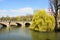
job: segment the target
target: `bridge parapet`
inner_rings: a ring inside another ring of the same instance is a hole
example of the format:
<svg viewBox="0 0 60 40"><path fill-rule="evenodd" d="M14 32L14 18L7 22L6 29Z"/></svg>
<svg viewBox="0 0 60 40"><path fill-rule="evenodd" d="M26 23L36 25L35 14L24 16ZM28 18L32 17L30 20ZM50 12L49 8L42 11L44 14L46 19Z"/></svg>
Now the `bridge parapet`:
<svg viewBox="0 0 60 40"><path fill-rule="evenodd" d="M16 21L10 22L10 25L9 22L5 22L7 21L3 22L0 22L0 24L3 24L7 26L8 27L11 25L16 25L17 26L16 22L17 23L18 23L22 25L22 27L25 27L25 23L30 23L31 25L31 22L27 21Z"/></svg>

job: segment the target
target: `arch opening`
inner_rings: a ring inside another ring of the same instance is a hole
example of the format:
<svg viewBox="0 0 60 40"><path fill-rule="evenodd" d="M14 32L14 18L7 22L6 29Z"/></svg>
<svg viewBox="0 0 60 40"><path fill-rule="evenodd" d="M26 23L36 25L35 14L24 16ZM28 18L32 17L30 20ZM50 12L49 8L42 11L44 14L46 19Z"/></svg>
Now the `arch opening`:
<svg viewBox="0 0 60 40"><path fill-rule="evenodd" d="M25 27L29 27L30 25L30 23L25 23Z"/></svg>
<svg viewBox="0 0 60 40"><path fill-rule="evenodd" d="M6 28L8 26L4 24L2 24L0 22L1 28Z"/></svg>
<svg viewBox="0 0 60 40"><path fill-rule="evenodd" d="M23 25L19 23L15 23L17 24L17 27L21 27Z"/></svg>

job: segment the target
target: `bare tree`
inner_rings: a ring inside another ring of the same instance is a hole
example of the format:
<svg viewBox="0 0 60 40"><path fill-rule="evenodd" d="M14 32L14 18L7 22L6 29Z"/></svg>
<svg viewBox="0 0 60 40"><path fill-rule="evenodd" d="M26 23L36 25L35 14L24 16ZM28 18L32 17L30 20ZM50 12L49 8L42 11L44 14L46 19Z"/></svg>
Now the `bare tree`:
<svg viewBox="0 0 60 40"><path fill-rule="evenodd" d="M56 30L58 25L57 22L58 10L58 0L49 0L49 3L52 10L54 14L55 18L55 23L56 21L55 26L55 30Z"/></svg>

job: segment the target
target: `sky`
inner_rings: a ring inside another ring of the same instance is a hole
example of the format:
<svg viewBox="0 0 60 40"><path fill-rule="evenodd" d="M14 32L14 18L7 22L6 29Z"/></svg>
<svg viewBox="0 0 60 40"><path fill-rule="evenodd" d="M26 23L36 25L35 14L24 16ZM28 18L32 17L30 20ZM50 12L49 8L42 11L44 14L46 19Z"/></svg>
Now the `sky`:
<svg viewBox="0 0 60 40"><path fill-rule="evenodd" d="M0 17L5 16L12 16L10 17L15 16L19 16L32 14L34 13L34 10L41 9L48 9L49 5L49 4L48 0L0 0Z"/></svg>

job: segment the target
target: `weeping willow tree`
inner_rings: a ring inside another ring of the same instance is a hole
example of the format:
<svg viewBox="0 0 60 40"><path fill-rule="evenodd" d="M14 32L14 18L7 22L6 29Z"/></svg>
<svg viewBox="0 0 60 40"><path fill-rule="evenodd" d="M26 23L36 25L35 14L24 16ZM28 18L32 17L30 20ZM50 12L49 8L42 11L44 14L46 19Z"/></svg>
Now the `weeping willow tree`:
<svg viewBox="0 0 60 40"><path fill-rule="evenodd" d="M34 14L32 21L32 24L30 25L30 29L40 31L42 32L53 31L55 26L55 19L53 15L48 15L46 11L44 10L37 10Z"/></svg>

